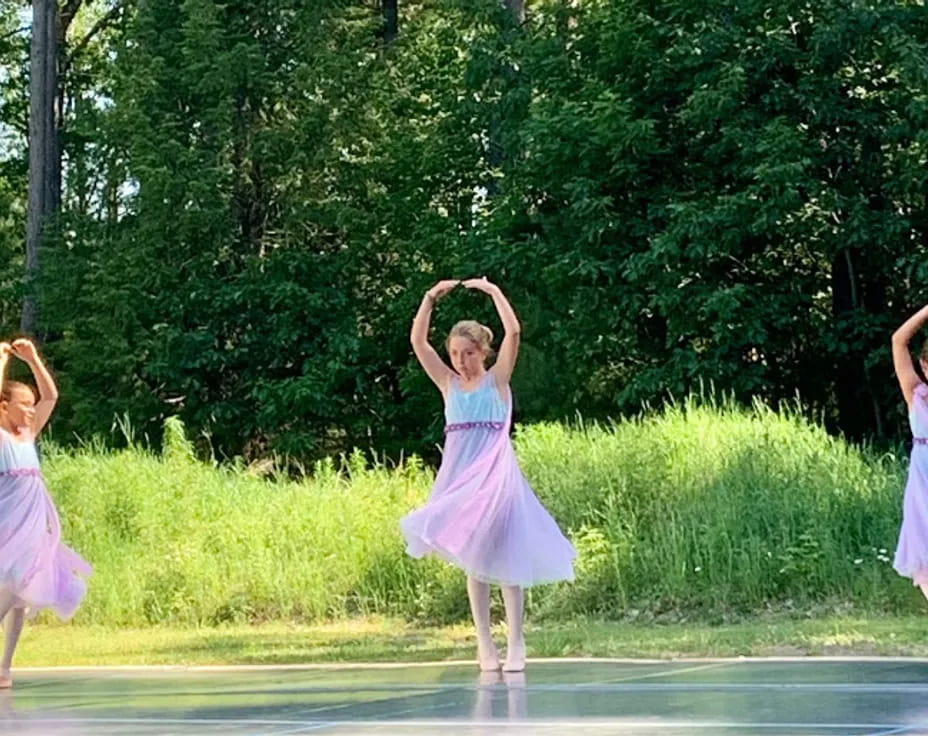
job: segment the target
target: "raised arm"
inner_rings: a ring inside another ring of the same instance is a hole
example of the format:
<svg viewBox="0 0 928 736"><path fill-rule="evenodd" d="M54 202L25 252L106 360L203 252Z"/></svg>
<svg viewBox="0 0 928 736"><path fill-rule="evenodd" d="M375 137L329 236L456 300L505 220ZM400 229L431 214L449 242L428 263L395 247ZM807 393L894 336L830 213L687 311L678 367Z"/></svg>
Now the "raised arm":
<svg viewBox="0 0 928 736"><path fill-rule="evenodd" d="M12 353L12 345L8 342L4 341L0 343L0 392L2 392L6 379L6 371L10 356Z"/></svg>
<svg viewBox="0 0 928 736"><path fill-rule="evenodd" d="M906 403L911 406L914 390L920 382L919 377L914 368L909 345L911 340L928 319L928 306L925 306L911 317L896 330L892 337L892 350L895 372Z"/></svg>
<svg viewBox="0 0 928 736"><path fill-rule="evenodd" d="M39 355L35 345L28 339L17 339L12 344L13 352L21 359L29 365L37 386L39 398L36 403L33 424L31 428L33 436L37 436L46 425L53 411L58 399L58 392L56 384Z"/></svg>
<svg viewBox="0 0 928 736"><path fill-rule="evenodd" d="M432 310L437 300L456 286L460 282L456 280L445 280L439 282L426 292L415 316L410 335L410 340L415 354L426 373L442 392L446 390L453 372L442 359L428 341L428 336Z"/></svg>
<svg viewBox="0 0 928 736"><path fill-rule="evenodd" d="M492 370L496 377L498 384L503 385L508 384L517 360L521 336L521 326L515 313L507 299L500 288L485 278L464 281L462 285L468 288L480 290L487 294L492 298L503 326L504 334L497 358Z"/></svg>

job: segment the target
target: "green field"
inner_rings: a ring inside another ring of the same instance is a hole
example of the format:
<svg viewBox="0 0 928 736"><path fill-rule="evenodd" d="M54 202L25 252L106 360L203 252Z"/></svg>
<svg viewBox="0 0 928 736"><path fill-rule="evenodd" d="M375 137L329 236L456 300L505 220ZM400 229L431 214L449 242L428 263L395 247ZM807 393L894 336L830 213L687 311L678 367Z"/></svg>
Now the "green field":
<svg viewBox="0 0 928 736"><path fill-rule="evenodd" d="M16 666L305 664L312 663L346 662L474 660L476 649L472 626L465 624L442 627L420 626L396 619L373 618L312 625L274 623L200 628L151 627L142 629L69 626L27 627L16 661ZM830 655L895 655L928 656L925 616L884 617L868 619L831 615L812 618L767 617L716 626L701 624L641 624L593 621L555 622L526 628L529 657L624 657L645 658ZM503 646L504 631L496 630L497 641Z"/></svg>
<svg viewBox="0 0 928 736"><path fill-rule="evenodd" d="M890 569L904 480L905 458L854 448L792 411L775 412L757 404L752 410L695 401L608 426L545 424L519 428L516 446L527 477L578 548L577 581L530 591L529 620L540 623L585 617L640 623L686 619L710 624L771 611L793 613L828 607L854 615L896 615L922 611L920 594ZM469 619L462 575L440 562L406 557L397 519L426 498L433 473L413 457L397 467L371 464L361 455L322 463L297 481L247 467L204 463L194 459L180 425L170 425L163 456L140 449L49 451L45 464L50 486L61 509L68 540L97 568L75 624L106 627L209 626L274 622L305 624L379 615L422 624L452 624Z"/></svg>

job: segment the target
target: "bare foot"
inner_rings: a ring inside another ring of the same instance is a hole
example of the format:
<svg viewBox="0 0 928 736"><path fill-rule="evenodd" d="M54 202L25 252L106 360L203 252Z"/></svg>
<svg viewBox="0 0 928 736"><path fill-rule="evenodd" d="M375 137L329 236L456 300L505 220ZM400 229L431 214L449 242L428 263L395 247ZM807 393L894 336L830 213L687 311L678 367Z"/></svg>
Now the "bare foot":
<svg viewBox="0 0 928 736"><path fill-rule="evenodd" d="M515 644L510 644L507 648L507 656L502 668L503 672L523 672L525 668L525 649L524 642L519 642Z"/></svg>

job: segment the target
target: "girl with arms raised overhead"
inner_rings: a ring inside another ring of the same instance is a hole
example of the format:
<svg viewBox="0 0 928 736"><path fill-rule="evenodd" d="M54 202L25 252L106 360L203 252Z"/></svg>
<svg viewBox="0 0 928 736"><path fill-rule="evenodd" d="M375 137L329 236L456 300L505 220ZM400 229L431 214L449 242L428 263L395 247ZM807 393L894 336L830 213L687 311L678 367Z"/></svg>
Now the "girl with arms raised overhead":
<svg viewBox="0 0 928 736"><path fill-rule="evenodd" d="M519 321L502 291L484 278L462 281L441 281L427 292L415 317L410 338L420 364L442 393L445 401L446 435L441 465L427 505L402 518L401 525L409 554L417 558L432 552L461 568L467 575L467 588L477 635L479 665L482 670L499 669L500 663L490 630L490 582L501 585L508 628L508 646L503 670L521 671L526 663L523 630L523 589L534 584L573 579L572 562L577 553L547 511L542 507L519 468L508 431L512 418L512 400L509 382L518 354L520 334ZM450 368L428 342L430 315L437 300L458 285L484 292L493 299L505 331L496 362L488 369L485 362L492 356L490 328L470 320L456 323L445 342L451 364Z"/></svg>
<svg viewBox="0 0 928 736"><path fill-rule="evenodd" d="M58 397L56 385L32 342L20 338L12 343L0 342L0 618L5 622L5 644L0 669L0 688L12 687L11 670L12 660L27 610L32 614L43 608L52 608L62 620L71 618L87 590L81 576L91 575L91 568L81 557L62 542L59 517L40 472L35 440L50 418ZM38 395L29 385L6 379L6 368L11 355L28 363L38 388Z"/></svg>

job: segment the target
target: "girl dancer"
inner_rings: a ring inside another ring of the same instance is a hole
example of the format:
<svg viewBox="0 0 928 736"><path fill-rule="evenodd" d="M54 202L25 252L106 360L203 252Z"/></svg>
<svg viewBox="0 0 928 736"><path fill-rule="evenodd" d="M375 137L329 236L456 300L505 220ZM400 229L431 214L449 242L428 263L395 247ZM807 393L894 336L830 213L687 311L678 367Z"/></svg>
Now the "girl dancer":
<svg viewBox="0 0 928 736"><path fill-rule="evenodd" d="M892 347L895 372L908 408L910 427L913 434L913 440L908 477L904 495L903 518L893 567L903 576L910 577L928 598L928 402L928 385L922 382L914 368L909 346L910 341L928 319L928 305L909 318L892 336ZM928 341L918 357L923 373L928 374Z"/></svg>
<svg viewBox="0 0 928 736"><path fill-rule="evenodd" d="M20 339L12 343L0 342L0 619L5 619L6 636L3 657L0 663L0 688L11 688L12 682L10 670L14 653L22 628L26 608L32 616L41 608L50 607L64 620L73 615L85 593L85 583L78 575L89 575L92 569L80 556L62 543L59 517L41 475L34 441L49 419L59 395L54 382L31 341ZM5 371L11 354L28 363L38 387L38 402L32 388L25 384L6 380Z"/></svg>
<svg viewBox="0 0 928 736"><path fill-rule="evenodd" d="M508 627L508 645L504 671L523 671L525 663L523 628L523 589L534 584L573 578L572 562L577 553L534 494L520 471L509 436L512 403L509 382L517 358L521 325L502 291L484 278L465 281L448 280L439 282L426 293L414 320L411 335L412 348L425 371L442 392L445 401L446 437L441 466L427 504L400 520L408 551L415 558L433 552L467 572L467 587L478 640L478 661L482 671L500 669L499 657L491 637L489 582L501 584ZM505 331L497 360L489 371L484 364L491 353L492 332L475 321L458 321L445 342L452 366L448 367L428 342L430 318L435 301L460 283L466 288L482 291L493 299Z"/></svg>

